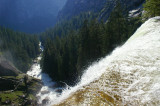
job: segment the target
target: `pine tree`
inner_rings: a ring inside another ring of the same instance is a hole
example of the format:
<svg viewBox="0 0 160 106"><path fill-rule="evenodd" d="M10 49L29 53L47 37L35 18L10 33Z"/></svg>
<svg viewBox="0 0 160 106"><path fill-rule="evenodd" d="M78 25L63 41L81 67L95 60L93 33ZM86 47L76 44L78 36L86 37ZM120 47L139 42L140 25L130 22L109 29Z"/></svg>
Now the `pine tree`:
<svg viewBox="0 0 160 106"><path fill-rule="evenodd" d="M16 32L10 29L2 27L0 27L0 50L3 54L3 57L7 59L13 63L20 71L24 72L28 71L29 68L32 61L31 60L35 58L39 53L39 41L37 36L35 35L31 35L20 32ZM7 54L6 52L7 50Z"/></svg>
<svg viewBox="0 0 160 106"><path fill-rule="evenodd" d="M87 52L91 51L89 49L89 42L90 44L89 39L89 31L88 24L88 20L85 20L83 25L80 31L80 35L81 39L80 37L81 43L79 50L79 51L78 55L79 53L78 59L77 68L79 71L82 70L83 70L83 66L85 66L87 62L85 61L88 59L89 55L88 56L89 53ZM78 71L79 74L79 75L83 73L79 72Z"/></svg>
<svg viewBox="0 0 160 106"><path fill-rule="evenodd" d="M122 43L127 39L128 35L128 19L126 15L125 17L124 10L125 9L122 9L121 3L117 1L116 5L111 14L106 25L107 31L108 39L110 39L110 45L109 43L110 48L109 46L110 51L114 48Z"/></svg>
<svg viewBox="0 0 160 106"><path fill-rule="evenodd" d="M156 16L160 16L160 0L146 0L146 3L144 5L144 9L145 13L144 14L144 18L155 17Z"/></svg>

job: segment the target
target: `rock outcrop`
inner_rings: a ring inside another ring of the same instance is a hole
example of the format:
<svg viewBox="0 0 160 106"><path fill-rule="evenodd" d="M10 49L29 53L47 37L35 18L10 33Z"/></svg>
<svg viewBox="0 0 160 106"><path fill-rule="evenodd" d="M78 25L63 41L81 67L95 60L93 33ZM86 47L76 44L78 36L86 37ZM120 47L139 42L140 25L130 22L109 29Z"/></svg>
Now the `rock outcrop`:
<svg viewBox="0 0 160 106"><path fill-rule="evenodd" d="M1 56L0 59L0 106L3 105L7 105L7 106L11 105L16 106L20 105L21 106L35 106L37 105L37 101L36 94L38 93L42 86L42 82L39 80L29 76L19 71L12 63L5 59Z"/></svg>
<svg viewBox="0 0 160 106"><path fill-rule="evenodd" d="M20 73L21 73L12 63L0 57L0 76L16 76Z"/></svg>
<svg viewBox="0 0 160 106"><path fill-rule="evenodd" d="M131 12L129 12L130 17L137 16L137 14L140 15L142 10L142 4L146 1L144 0L131 0L133 1L129 0L120 0L120 3L122 3L123 9L126 9ZM99 18L100 21L101 19L105 21L107 20L110 15L110 14L114 8L116 4L116 0L107 0L106 5L105 5L100 13L98 18Z"/></svg>
<svg viewBox="0 0 160 106"><path fill-rule="evenodd" d="M107 20L111 12L115 6L116 0L68 0L62 10L59 12L58 19L60 19L60 20L65 18L68 19L72 18L72 17L84 12L87 13L85 12L91 13L89 12L99 13L99 18L98 16L99 20L101 20L99 19ZM121 3L122 1L122 5L124 5L126 9L128 9L130 11L135 9L142 8L142 4L143 4L145 0L120 0Z"/></svg>

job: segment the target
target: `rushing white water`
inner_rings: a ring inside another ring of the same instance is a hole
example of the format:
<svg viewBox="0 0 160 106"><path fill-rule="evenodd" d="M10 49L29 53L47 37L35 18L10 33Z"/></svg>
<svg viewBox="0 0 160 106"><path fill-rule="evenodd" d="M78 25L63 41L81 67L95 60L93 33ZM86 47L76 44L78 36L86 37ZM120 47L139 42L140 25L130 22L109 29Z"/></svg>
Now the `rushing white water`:
<svg viewBox="0 0 160 106"><path fill-rule="evenodd" d="M39 104L42 104L42 101L46 99L49 99L48 95L50 92L54 92L55 96L56 95L58 94L54 91L56 90L51 87L55 85L55 82L51 81L53 80L47 75L49 74L42 73L42 68L41 70L40 65L41 55L36 59L35 58L34 63L31 68L27 73L29 75L35 78L40 79L42 80L43 84L43 86L40 91L38 95L37 93L37 97L39 98ZM41 43L39 45L42 52L43 50L43 46L42 48Z"/></svg>
<svg viewBox="0 0 160 106"><path fill-rule="evenodd" d="M115 94L120 98L123 105L136 105L134 106L141 105L160 105L160 17L156 17L151 19L144 23L128 41L121 47L115 49L111 55L107 56L99 61L94 63L89 67L85 71L82 77L80 82L74 87L69 87L63 90L62 94L60 95L57 94L54 89L48 87L54 84L48 80L38 95L41 103L43 99L47 98L49 101L48 105L55 104L59 103L66 99L71 100L67 97L72 97L78 90L85 89L86 85L90 90L94 90L98 89L98 91L90 92L86 93L83 99L84 101L79 105L88 105L93 102L92 99L95 95L91 94L100 91L116 100ZM50 78L45 76L45 78L39 77L45 75L41 73L38 75L37 73L41 72L40 67L35 65L33 67L32 73L36 73L37 78L41 78L43 80ZM33 71L34 69L36 72ZM28 74L31 75L33 74Z"/></svg>

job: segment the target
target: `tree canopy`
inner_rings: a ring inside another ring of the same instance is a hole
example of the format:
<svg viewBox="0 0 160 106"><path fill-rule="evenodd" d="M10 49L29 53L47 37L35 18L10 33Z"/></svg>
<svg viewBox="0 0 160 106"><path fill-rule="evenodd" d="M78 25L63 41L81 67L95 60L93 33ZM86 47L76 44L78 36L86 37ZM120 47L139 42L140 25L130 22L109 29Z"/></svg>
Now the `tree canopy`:
<svg viewBox="0 0 160 106"><path fill-rule="evenodd" d="M144 12L145 10L144 17L146 18L158 16L160 16L160 0L146 0L146 3L144 5Z"/></svg>
<svg viewBox="0 0 160 106"><path fill-rule="evenodd" d="M82 74L84 69L93 62L98 60L99 58L103 57L112 51L117 46L122 44L132 35L136 28L140 25L140 21L138 21L138 19L131 18L133 19L128 19L128 18L124 13L122 8L119 3L113 11L110 16L110 17L106 23L102 22L99 22L95 17L95 19L81 18L83 15L76 17L76 20L81 23L77 24L80 26L75 29L74 27L75 23L75 18L72 19L67 22L67 24L63 24L55 26L55 28L50 30L48 33L48 31L44 33L42 39L45 43L43 55L41 63L41 65L43 72L45 72L49 74L54 81L63 81L71 85L75 84L77 80L78 81ZM60 31L65 33L60 33L57 37L56 33ZM47 37L47 35L49 39L43 38L46 37ZM56 28L60 29L59 31L54 29L58 29Z"/></svg>
<svg viewBox="0 0 160 106"><path fill-rule="evenodd" d="M36 55L39 54L39 41L37 36L35 35L30 35L25 33L17 32L14 31L10 29L2 27L0 27L0 56L2 56L13 63L20 71L24 72L28 71L29 68L33 59L38 56Z"/></svg>

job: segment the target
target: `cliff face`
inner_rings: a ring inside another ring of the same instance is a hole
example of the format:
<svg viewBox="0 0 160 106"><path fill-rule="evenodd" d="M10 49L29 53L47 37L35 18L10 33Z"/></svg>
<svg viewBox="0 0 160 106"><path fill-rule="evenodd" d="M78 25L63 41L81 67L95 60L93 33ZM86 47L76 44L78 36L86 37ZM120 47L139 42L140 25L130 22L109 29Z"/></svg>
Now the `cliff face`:
<svg viewBox="0 0 160 106"><path fill-rule="evenodd" d="M73 16L77 15L82 12L95 12L99 13L99 19L103 19L106 20L109 16L111 12L115 5L116 0L68 0L63 8L59 13L58 15L58 19L60 19L60 20L65 17L66 18L68 19L72 17ZM137 8L141 6L141 4L146 0L131 0L133 1L127 0L120 0L120 1L128 10L132 10Z"/></svg>
<svg viewBox="0 0 160 106"><path fill-rule="evenodd" d="M143 6L142 6L145 1L146 0L131 0L133 1L129 0L120 0L121 5L123 9L127 9L129 12L129 16L132 17L140 15L142 11ZM101 19L105 21L107 20L110 14L114 8L116 4L116 0L109 0L105 3L107 4L105 5L100 13L98 19L99 17L99 21Z"/></svg>
<svg viewBox="0 0 160 106"><path fill-rule="evenodd" d="M67 18L71 18L73 16L80 14L82 12L98 12L102 9L106 2L106 0L68 0L62 10L59 12L58 17L60 19L65 18L63 17Z"/></svg>
<svg viewBox="0 0 160 106"><path fill-rule="evenodd" d="M0 76L16 76L20 73L21 73L13 64L8 61L4 59L0 58Z"/></svg>

